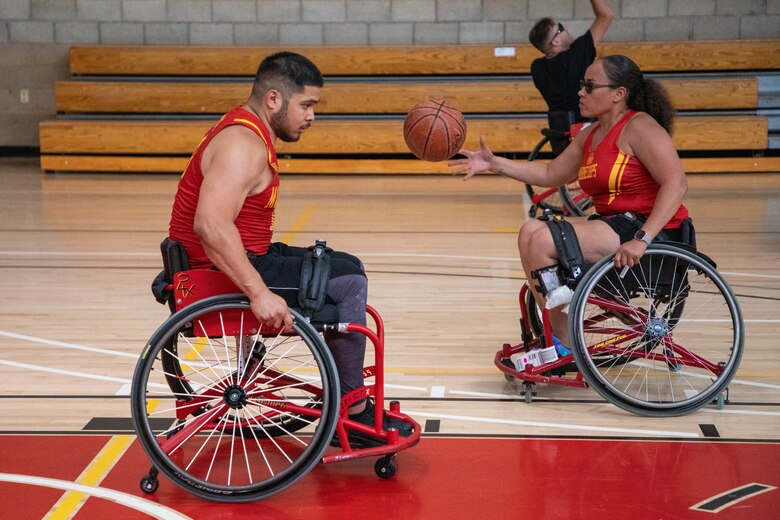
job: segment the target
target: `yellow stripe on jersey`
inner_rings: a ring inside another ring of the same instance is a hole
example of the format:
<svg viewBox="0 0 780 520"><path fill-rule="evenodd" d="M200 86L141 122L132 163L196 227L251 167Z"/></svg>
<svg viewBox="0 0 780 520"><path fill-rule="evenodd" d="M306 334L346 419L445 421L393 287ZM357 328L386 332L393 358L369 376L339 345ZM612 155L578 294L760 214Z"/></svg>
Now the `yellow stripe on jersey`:
<svg viewBox="0 0 780 520"><path fill-rule="evenodd" d="M274 208L276 204L278 196L278 186L274 186L273 185L271 194L267 203L264 207L265 208Z"/></svg>
<svg viewBox="0 0 780 520"><path fill-rule="evenodd" d="M620 150L610 173L609 180L609 190L610 194L608 204L611 204L620 190L623 174L630 157L621 151Z"/></svg>
<svg viewBox="0 0 780 520"><path fill-rule="evenodd" d="M267 141L263 133L257 125L253 122L249 120L242 118L237 118L233 120L236 122L245 123L255 129L260 137L263 141L266 146L267 150L268 158L268 163L274 166L273 157L271 151L271 147ZM278 167L273 168L278 170Z"/></svg>

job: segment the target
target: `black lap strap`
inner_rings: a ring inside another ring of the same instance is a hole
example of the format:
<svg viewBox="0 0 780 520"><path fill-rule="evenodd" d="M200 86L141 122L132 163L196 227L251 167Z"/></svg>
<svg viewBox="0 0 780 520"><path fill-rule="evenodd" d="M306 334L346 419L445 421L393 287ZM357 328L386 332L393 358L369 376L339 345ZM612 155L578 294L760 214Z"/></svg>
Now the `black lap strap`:
<svg viewBox="0 0 780 520"><path fill-rule="evenodd" d="M551 233L559 258L566 284L572 286L576 283L583 274L584 260L580 246L575 232L573 226L558 215L549 215L546 221Z"/></svg>
<svg viewBox="0 0 780 520"><path fill-rule="evenodd" d="M325 240L317 240L314 246L310 246L303 259L298 296L298 303L305 318L311 318L313 314L321 309L325 302L327 288L331 267L331 254L333 250L327 247Z"/></svg>

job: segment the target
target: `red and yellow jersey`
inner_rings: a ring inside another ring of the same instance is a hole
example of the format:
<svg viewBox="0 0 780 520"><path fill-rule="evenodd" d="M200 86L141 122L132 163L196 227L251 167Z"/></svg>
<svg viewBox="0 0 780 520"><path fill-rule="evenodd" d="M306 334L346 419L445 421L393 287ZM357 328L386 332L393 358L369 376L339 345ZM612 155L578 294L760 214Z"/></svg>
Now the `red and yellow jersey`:
<svg viewBox="0 0 780 520"><path fill-rule="evenodd" d="M625 116L614 126L597 146L593 150L592 143L597 123L584 142L582 163L579 169L578 178L580 186L592 199L597 213L604 216L627 212L631 212L644 218L648 217L652 210L659 190L659 185L640 161L635 157L624 153L617 147L617 140L625 126L638 112L629 110ZM687 208L681 204L676 213L663 229L676 229L688 215Z"/></svg>
<svg viewBox="0 0 780 520"><path fill-rule="evenodd" d="M263 192L247 197L237 217L234 222L241 236L245 250L257 255L265 254L272 239L275 217L275 210L279 188L278 163L275 150L269 133L261 120L252 112L239 107L224 115L206 134L197 147L186 168L178 184L169 227L169 238L183 244L187 252L191 268L207 268L213 266L194 230L194 220L203 178L201 163L203 152L214 137L227 126L239 124L248 128L258 135L266 146L268 153L268 163L274 173L272 181Z"/></svg>

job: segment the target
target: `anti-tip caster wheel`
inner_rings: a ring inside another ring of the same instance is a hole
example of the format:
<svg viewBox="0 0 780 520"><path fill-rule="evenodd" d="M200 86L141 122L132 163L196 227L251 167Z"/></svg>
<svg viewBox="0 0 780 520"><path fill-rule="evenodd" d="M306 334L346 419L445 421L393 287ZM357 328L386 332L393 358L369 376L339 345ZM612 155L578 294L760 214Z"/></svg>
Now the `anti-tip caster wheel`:
<svg viewBox="0 0 780 520"><path fill-rule="evenodd" d="M535 384L531 382L524 382L523 385L523 389L521 393L524 397L526 403L531 403L534 396L536 396Z"/></svg>
<svg viewBox="0 0 780 520"><path fill-rule="evenodd" d="M374 467L376 473L379 477L384 479L388 479L394 476L397 470L397 464L394 458L395 454L390 454L377 460Z"/></svg>
<svg viewBox="0 0 780 520"><path fill-rule="evenodd" d="M140 484L140 489L146 494L151 494L155 493L159 486L159 481L157 478L147 475L141 479Z"/></svg>

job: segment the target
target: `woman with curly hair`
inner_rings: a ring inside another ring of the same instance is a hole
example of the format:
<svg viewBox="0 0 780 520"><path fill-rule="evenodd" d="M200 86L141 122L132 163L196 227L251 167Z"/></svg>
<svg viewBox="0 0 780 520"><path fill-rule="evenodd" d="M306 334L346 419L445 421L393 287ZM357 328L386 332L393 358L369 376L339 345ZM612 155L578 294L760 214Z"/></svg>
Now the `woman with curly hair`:
<svg viewBox="0 0 780 520"><path fill-rule="evenodd" d="M576 234L585 263L592 263L608 255L613 255L616 267L632 266L638 262L653 239L680 240L682 222L688 218L688 212L682 201L687 189L686 177L671 136L674 111L666 92L657 81L645 78L636 64L626 56L612 55L596 61L587 69L579 91L579 106L583 116L598 120L580 132L563 153L548 163L516 161L494 155L482 136L479 151L460 150L465 157L449 162L468 179L478 172L490 171L536 186L557 187L577 178L582 189L592 198L597 214L589 218L566 218ZM523 223L518 236L518 247L524 270L530 282L533 272L559 263L559 254L547 223L534 219ZM557 306L549 314L554 333L566 344L568 340L566 317ZM530 284L540 305L545 305L545 298Z"/></svg>

